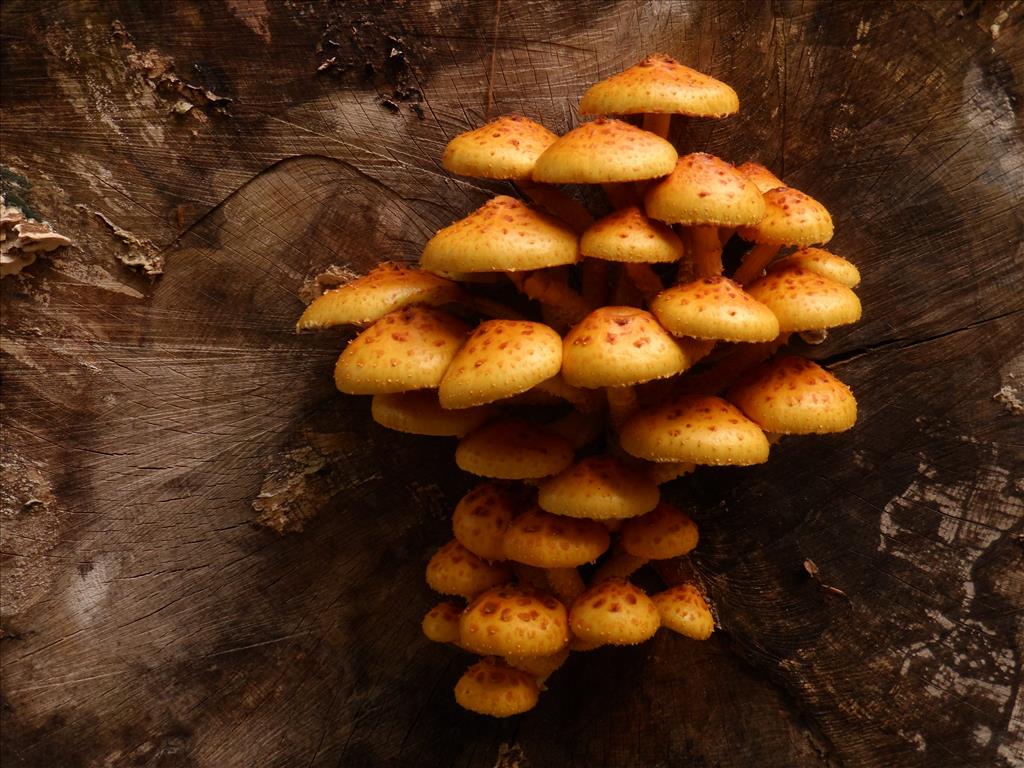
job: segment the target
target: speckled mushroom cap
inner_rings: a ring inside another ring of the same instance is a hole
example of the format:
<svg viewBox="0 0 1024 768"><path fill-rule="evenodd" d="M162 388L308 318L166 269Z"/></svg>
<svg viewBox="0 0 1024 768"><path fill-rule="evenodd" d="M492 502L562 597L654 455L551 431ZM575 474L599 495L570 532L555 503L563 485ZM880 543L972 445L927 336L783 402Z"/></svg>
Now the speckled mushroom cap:
<svg viewBox="0 0 1024 768"><path fill-rule="evenodd" d="M461 437L478 427L496 414L495 410L486 406L454 410L442 409L435 390L420 390L410 392L379 394L372 396L371 411L374 421L387 428L405 433L432 436L448 436Z"/></svg>
<svg viewBox="0 0 1024 768"><path fill-rule="evenodd" d="M785 186L784 182L763 165L753 162L746 162L736 168L739 173L755 185L762 194L772 189Z"/></svg>
<svg viewBox="0 0 1024 768"><path fill-rule="evenodd" d="M541 155L533 169L533 180L541 182L560 184L597 184L638 181L664 176L672 171L678 155L673 145L655 134L621 121L600 118L584 124L562 136Z"/></svg>
<svg viewBox="0 0 1024 768"><path fill-rule="evenodd" d="M855 322L861 318L861 305L859 299L852 290L830 279L798 267L789 267L771 271L748 287L747 291L752 297L768 307L777 316L781 333L799 332L830 328Z"/></svg>
<svg viewBox="0 0 1024 768"><path fill-rule="evenodd" d="M491 483L482 483L470 490L458 503L453 514L452 525L455 539L467 549L479 557L492 561L505 559L503 540L507 526L517 512L517 500L508 489Z"/></svg>
<svg viewBox="0 0 1024 768"><path fill-rule="evenodd" d="M348 394L381 394L437 387L458 349L464 342L470 330L465 323L443 312L425 307L407 307L386 315L352 340L340 356L335 367L334 377L337 389Z"/></svg>
<svg viewBox="0 0 1024 768"><path fill-rule="evenodd" d="M507 717L528 711L536 705L539 697L539 687L534 676L527 672L509 666L495 659L485 658L475 663L464 673L455 686L455 698L457 703L466 710L493 717Z"/></svg>
<svg viewBox="0 0 1024 768"><path fill-rule="evenodd" d="M498 195L468 216L437 232L426 245L420 261L423 268L435 272L484 272L530 270L576 263L578 256L577 235L570 227L553 217L532 208L512 197Z"/></svg>
<svg viewBox="0 0 1024 768"><path fill-rule="evenodd" d="M768 459L769 443L761 428L747 418L734 405L719 397L687 395L639 412L628 419L620 433L620 446L632 455L653 461L681 461L704 465L734 465L743 466L762 463Z"/></svg>
<svg viewBox="0 0 1024 768"><path fill-rule="evenodd" d="M321 329L346 324L363 324L372 322L395 310L412 304L441 305L457 300L463 293L456 283L442 277L414 268L386 263L376 267L367 274L335 289L327 291L310 303L300 317L296 326L297 330Z"/></svg>
<svg viewBox="0 0 1024 768"><path fill-rule="evenodd" d="M525 586L504 585L483 593L470 603L460 618L460 645L471 652L483 654L534 656L546 656L560 652L569 642L568 619L565 607L554 597Z"/></svg>
<svg viewBox="0 0 1024 768"><path fill-rule="evenodd" d="M633 645L643 642L653 636L660 625L660 618L653 602L643 591L624 579L610 579L598 583L579 596L570 609L569 616L570 626L574 636L585 642L615 645Z"/></svg>
<svg viewBox="0 0 1024 768"><path fill-rule="evenodd" d="M620 544L626 552L637 557L653 560L659 560L677 557L687 554L696 547L698 540L698 530L696 524L678 508L663 500L654 510L642 516L625 521L620 530Z"/></svg>
<svg viewBox="0 0 1024 768"><path fill-rule="evenodd" d="M744 413L768 432L783 434L804 434L842 432L854 426L857 415L857 404L849 388L830 373L813 362L796 356L783 356L775 359L753 370L727 393L728 399L740 407Z"/></svg>
<svg viewBox="0 0 1024 768"><path fill-rule="evenodd" d="M681 64L668 55L655 53L648 56L637 64L590 87L581 99L580 114L619 114L664 113L706 117L722 117L736 113L740 107L736 92L728 85L698 71Z"/></svg>
<svg viewBox="0 0 1024 768"><path fill-rule="evenodd" d="M506 563L489 563L481 559L465 548L458 542L453 540L446 544L431 557L426 570L426 581L431 588L442 594L459 596L470 599L483 591L512 580L514 576Z"/></svg>
<svg viewBox="0 0 1024 768"><path fill-rule="evenodd" d="M617 210L595 222L583 233L580 243L580 251L583 256L610 261L636 263L665 263L677 261L683 256L684 248L682 241L669 227L646 216L638 206L631 206Z"/></svg>
<svg viewBox="0 0 1024 768"><path fill-rule="evenodd" d="M491 402L521 393L554 376L560 371L562 359L562 339L555 331L542 323L526 321L497 319L483 322L472 333L457 353L442 379L439 390L441 405L446 408L467 408Z"/></svg>
<svg viewBox="0 0 1024 768"><path fill-rule="evenodd" d="M513 520L507 528L504 541L504 551L506 559L541 568L572 568L594 561L609 548L609 534L607 528L594 520L575 519L547 513L536 507L525 512Z"/></svg>
<svg viewBox="0 0 1024 768"><path fill-rule="evenodd" d="M596 520L621 519L645 514L655 508L660 498L659 487L646 473L610 456L592 456L581 460L561 473L541 483L538 492L538 505L552 514Z"/></svg>
<svg viewBox="0 0 1024 768"><path fill-rule="evenodd" d="M533 479L556 474L570 465L573 459L573 449L568 440L543 427L515 419L505 419L490 423L461 439L456 451L456 463L463 470L480 476L512 480Z"/></svg>
<svg viewBox="0 0 1024 768"><path fill-rule="evenodd" d="M769 271L773 271L796 267L823 276L849 288L855 288L859 283L861 278L858 268L846 259L842 257L822 249L811 247L806 247L798 250L786 257L772 263L769 267Z"/></svg>
<svg viewBox="0 0 1024 768"><path fill-rule="evenodd" d="M779 324L773 312L748 294L737 284L724 276L712 276L669 288L655 296L650 305L651 310L662 326L675 335L681 336L737 342L760 342L774 340L779 334Z"/></svg>
<svg viewBox="0 0 1024 768"><path fill-rule="evenodd" d="M737 230L741 238L754 243L786 245L809 245L828 242L833 236L833 222L827 209L820 203L804 193L788 187L780 187L764 192L765 213L759 222L750 226L742 226Z"/></svg>
<svg viewBox="0 0 1024 768"><path fill-rule="evenodd" d="M651 313L637 308L611 306L594 310L568 332L563 342L562 363L562 376L570 385L590 388L624 386L674 375L694 365L703 349L701 344L676 340L662 327Z"/></svg>
<svg viewBox="0 0 1024 768"><path fill-rule="evenodd" d="M453 602L441 602L427 612L421 622L421 627L425 636L430 640L436 642L457 644L459 640L459 619L462 609Z"/></svg>
<svg viewBox="0 0 1024 768"><path fill-rule="evenodd" d="M448 143L442 158L442 167L453 173L477 178L517 180L529 178L538 157L558 138L556 134L531 119L517 115L507 115L498 118L478 128L458 135Z"/></svg>
<svg viewBox="0 0 1024 768"><path fill-rule="evenodd" d="M728 162L707 153L694 153L680 157L672 173L650 187L645 194L644 204L647 215L661 221L686 225L704 224L733 227L758 223L764 215L764 201L756 186L745 178Z"/></svg>
<svg viewBox="0 0 1024 768"><path fill-rule="evenodd" d="M706 640L714 631L714 618L703 596L694 584L685 583L670 588L653 596L653 600L658 612L663 626L673 631L696 640Z"/></svg>

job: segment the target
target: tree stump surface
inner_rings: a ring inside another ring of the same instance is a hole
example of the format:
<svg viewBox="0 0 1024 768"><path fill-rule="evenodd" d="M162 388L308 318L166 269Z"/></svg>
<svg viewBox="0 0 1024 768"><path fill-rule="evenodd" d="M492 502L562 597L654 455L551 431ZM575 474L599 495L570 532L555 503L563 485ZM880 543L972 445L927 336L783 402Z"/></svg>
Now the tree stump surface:
<svg viewBox="0 0 1024 768"><path fill-rule="evenodd" d="M3 282L2 759L7 766L461 766L538 768L572 766L923 766L1024 766L1024 297L1023 5L1018 2L533 2L278 3L262 0L59 2L8 0L2 8L3 193L76 243ZM422 639L418 621L435 599L422 582L426 558L450 535L446 518L470 480L455 470L450 442L388 433L371 422L367 399L338 396L329 374L348 331L295 336L299 286L331 263L360 274L381 260L415 261L428 236L509 186L449 176L439 164L446 140L492 116L517 111L564 132L587 85L659 50L725 80L741 94L741 114L723 121L673 121L676 146L762 162L830 207L837 226L831 248L860 265L864 321L807 350L851 385L861 405L858 426L849 434L782 441L764 467L705 470L670 486L669 497L693 510L703 538L692 560L716 608L721 629L703 645L664 632L644 646L574 655L530 714L495 722L457 709L451 692L469 657ZM254 524L259 493L265 513L307 518L302 532L279 535Z"/></svg>

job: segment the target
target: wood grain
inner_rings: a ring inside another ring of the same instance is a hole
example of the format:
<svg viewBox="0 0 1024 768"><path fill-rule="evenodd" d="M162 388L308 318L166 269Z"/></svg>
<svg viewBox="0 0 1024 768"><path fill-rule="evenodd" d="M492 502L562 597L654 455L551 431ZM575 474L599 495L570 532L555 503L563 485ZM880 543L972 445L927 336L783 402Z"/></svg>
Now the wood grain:
<svg viewBox="0 0 1024 768"><path fill-rule="evenodd" d="M77 243L3 283L2 754L4 766L765 766L1024 766L1024 420L1014 400L1024 389L1024 138L1021 130L1024 6L1013 2L500 2L427 3L81 2L5 2L0 86L4 192ZM417 622L433 600L421 579L430 550L448 538L447 516L468 480L454 472L449 443L390 434L372 424L366 400L337 396L328 374L346 333L294 336L300 284L330 263L361 272L382 259L415 260L427 236L507 186L449 177L438 164L446 140L496 112L522 112L561 132L577 122L576 102L588 83L659 50L730 82L741 95L741 115L721 122L673 122L677 146L763 162L828 205L837 223L834 250L860 265L865 321L810 350L853 386L862 407L857 429L846 435L781 442L768 465L752 470L703 470L670 490L702 527L695 567L709 588L723 629L704 645L661 634L650 646L574 656L531 714L497 723L458 710L450 692L468 659L421 639ZM253 502L265 479L311 448L321 457L312 483L323 510L300 533L281 537L254 526ZM849 599L825 591L803 569L807 558ZM126 265L164 261L160 278Z"/></svg>

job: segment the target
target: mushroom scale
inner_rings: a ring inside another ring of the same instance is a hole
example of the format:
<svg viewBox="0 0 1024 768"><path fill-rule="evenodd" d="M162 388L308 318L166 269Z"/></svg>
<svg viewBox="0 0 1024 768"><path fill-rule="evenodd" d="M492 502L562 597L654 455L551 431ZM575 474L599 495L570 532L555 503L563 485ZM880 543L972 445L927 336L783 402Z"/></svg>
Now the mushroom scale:
<svg viewBox="0 0 1024 768"><path fill-rule="evenodd" d="M787 267L782 269L774 270L748 287L747 292L756 300L768 307L777 316L781 333L787 333L819 330L853 323L860 319L862 310L860 300L852 290L830 279L798 267Z"/></svg>
<svg viewBox="0 0 1024 768"><path fill-rule="evenodd" d="M666 54L655 53L647 56L640 62L591 86L580 100L580 114L629 114L652 113L678 114L703 117L724 117L739 111L739 101L736 92L728 85L710 76L681 64Z"/></svg>
<svg viewBox="0 0 1024 768"><path fill-rule="evenodd" d="M440 403L445 408L462 409L485 404L521 393L558 374L562 364L562 339L555 331L542 323L527 321L505 320L490 320L482 323L476 328L456 354L444 375L439 386Z"/></svg>
<svg viewBox="0 0 1024 768"><path fill-rule="evenodd" d="M413 306L387 314L352 340L341 354L335 367L334 376L337 389L348 394L383 394L436 388L470 330L465 323L443 312L430 308Z"/></svg>
<svg viewBox="0 0 1024 768"><path fill-rule="evenodd" d="M460 645L472 652L482 654L533 656L548 656L559 652L569 644L568 616L565 607L553 597L530 587L507 585L484 592L471 602L460 618Z"/></svg>
<svg viewBox="0 0 1024 768"><path fill-rule="evenodd" d="M600 118L583 124L562 136L541 155L533 169L533 180L541 182L560 184L603 184L642 181L663 176L671 172L676 163L678 155L674 146L663 138L619 120Z"/></svg>
<svg viewBox="0 0 1024 768"><path fill-rule="evenodd" d="M570 626L574 636L584 642L612 645L634 645L645 641L655 634L660 625L660 619L654 603L643 591L624 579L610 579L601 582L587 590L573 604L569 613Z"/></svg>
<svg viewBox="0 0 1024 768"><path fill-rule="evenodd" d="M702 278L693 282L675 286L659 293L651 303L651 310L662 326L675 335L702 339L738 342L758 342L771 341L779 335L779 322L771 310L753 298L731 279L720 276Z"/></svg>
<svg viewBox="0 0 1024 768"><path fill-rule="evenodd" d="M456 463L463 470L480 476L511 480L534 479L556 474L571 464L574 455L571 443L565 438L546 428L516 419L503 419L488 424L462 438L456 450Z"/></svg>
<svg viewBox="0 0 1024 768"><path fill-rule="evenodd" d="M813 362L796 356L784 356L773 360L754 370L727 392L727 398L741 408L744 413L768 432L779 434L815 434L841 432L852 428L857 418L857 404L849 388L830 373Z"/></svg>
<svg viewBox="0 0 1024 768"><path fill-rule="evenodd" d="M556 218L531 208L519 200L508 196L497 196L468 216L440 230L426 244L420 260L422 268L435 272L511 272L574 264L578 258L578 237L574 230Z"/></svg>
<svg viewBox="0 0 1024 768"><path fill-rule="evenodd" d="M513 580L513 573L506 563L490 563L481 559L465 548L457 541L452 540L437 551L428 563L426 570L426 582L434 591L447 595L459 596L469 599L484 591Z"/></svg>
<svg viewBox="0 0 1024 768"><path fill-rule="evenodd" d="M509 666L497 660L488 658L480 660L469 668L457 682L455 688L455 700L463 708L476 713L496 717L506 717L526 712L535 706L539 697L539 686L534 676L527 672Z"/></svg>
<svg viewBox="0 0 1024 768"><path fill-rule="evenodd" d="M763 431L726 400L714 396L685 395L637 413L626 422L620 433L620 442L623 449L631 455L652 461L674 461L690 462L701 465L725 465L744 466L766 462L770 446Z"/></svg>
<svg viewBox="0 0 1024 768"><path fill-rule="evenodd" d="M322 294L310 303L297 321L296 331L321 329L348 324L361 325L375 321L387 314L408 305L419 304L438 306L456 301L463 297L463 290L454 282L434 274L410 267L385 262L377 266L366 275Z"/></svg>
<svg viewBox="0 0 1024 768"><path fill-rule="evenodd" d="M538 491L538 505L546 511L558 515L596 520L622 519L639 516L655 508L660 498L660 492L656 483L643 471L630 466L613 456L592 456L581 460L558 475L541 482Z"/></svg>
<svg viewBox="0 0 1024 768"><path fill-rule="evenodd" d="M658 612L663 626L672 631L697 640L707 640L714 631L714 618L701 592L694 584L685 583L668 589L653 596L652 600Z"/></svg>

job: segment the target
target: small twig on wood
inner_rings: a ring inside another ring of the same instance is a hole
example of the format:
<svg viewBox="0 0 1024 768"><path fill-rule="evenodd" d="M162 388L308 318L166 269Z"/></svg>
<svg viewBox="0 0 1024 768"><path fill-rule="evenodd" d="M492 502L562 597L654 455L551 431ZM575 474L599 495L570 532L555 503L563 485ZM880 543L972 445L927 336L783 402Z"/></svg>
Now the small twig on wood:
<svg viewBox="0 0 1024 768"><path fill-rule="evenodd" d="M842 590L834 586L826 584L821 580L818 567L811 559L805 559L803 565L805 570L809 575L818 585L822 590L849 600L849 596Z"/></svg>

